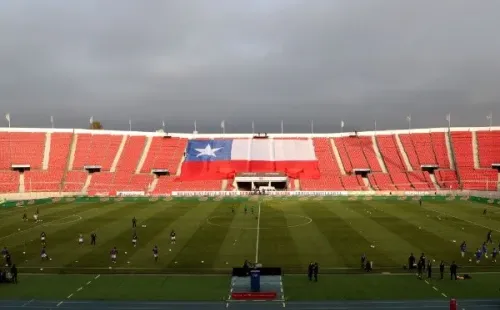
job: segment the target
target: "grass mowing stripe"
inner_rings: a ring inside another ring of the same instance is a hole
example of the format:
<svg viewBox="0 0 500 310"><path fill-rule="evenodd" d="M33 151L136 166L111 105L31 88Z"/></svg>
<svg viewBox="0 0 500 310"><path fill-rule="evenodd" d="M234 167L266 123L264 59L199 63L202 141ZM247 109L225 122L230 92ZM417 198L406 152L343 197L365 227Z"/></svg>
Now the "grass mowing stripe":
<svg viewBox="0 0 500 310"><path fill-rule="evenodd" d="M352 202L344 202L333 207L326 206L325 203L315 203L316 206L309 205L303 208L306 212L316 223L320 229L321 233L329 240L330 246L334 248L335 252L339 254L344 262L344 267L360 268L360 258L363 253L368 252L366 253L378 266L382 262L392 260L387 254L380 249L376 248L371 248L372 241L367 239L361 232L355 229L345 220L339 217L335 212L334 208L346 208L345 203L349 204Z"/></svg>
<svg viewBox="0 0 500 310"><path fill-rule="evenodd" d="M9 247L12 253L18 258L22 257L28 259L39 258L41 246L40 241L40 234L43 230L47 235L47 243L50 254L51 245L57 245L58 250L65 237L66 238L70 236L64 233L66 227L64 226L73 227L76 225L68 225L46 226L42 225L23 235L14 237L10 240L14 245ZM83 224L84 220L91 212L93 213L104 208L102 205L94 204L87 208L83 208L79 209L80 213L76 213L76 216L82 217L81 224ZM21 254L21 252L26 252L26 254ZM75 234L72 238L76 238Z"/></svg>
<svg viewBox="0 0 500 310"><path fill-rule="evenodd" d="M243 259L251 259L255 254L255 249L253 245L255 245L256 231L255 232L256 223L254 206L250 208L250 214L244 213L243 208L239 207L234 209L235 211L230 213L226 216L218 218L214 218L210 219L210 225L225 225L230 227L219 249L217 259L213 265L214 268L227 268L233 266L237 266L241 265Z"/></svg>
<svg viewBox="0 0 500 310"><path fill-rule="evenodd" d="M376 261L377 265L384 264L391 264L395 266L406 260L408 256L408 253L416 251L415 246L409 242L403 239L398 235L375 222L371 218L372 211L366 209L367 205L365 201L357 201L346 206L346 208L338 208L332 209L338 216L346 221L349 221L349 224L372 242L373 246L382 251L390 258L388 261ZM370 256L371 248L366 250L365 254L367 254L369 261L374 259Z"/></svg>
<svg viewBox="0 0 500 310"><path fill-rule="evenodd" d="M99 210L99 214L77 225L68 228L64 241L58 249L57 255L64 257L66 266L85 266L86 262L81 260L81 258L92 251L100 251L103 255L108 252L110 248L104 248L102 242L120 231L111 229L117 225L122 225L130 224L131 218L123 218L124 213L123 208L130 209L139 209L140 203L116 203L107 206ZM89 246L90 240L90 233L97 232L97 246ZM77 237L80 232L84 235L84 245L77 244Z"/></svg>
<svg viewBox="0 0 500 310"><path fill-rule="evenodd" d="M260 261L266 266L280 267L285 266L291 269L300 270L304 270L305 267L300 260L300 254L294 240L291 235L290 230L287 224L286 211L278 205L267 202L263 205L261 213L262 217L261 224L261 228L269 227L273 229L262 229L260 234Z"/></svg>
<svg viewBox="0 0 500 310"><path fill-rule="evenodd" d="M197 268L205 266L212 266L217 259L219 251L230 228L229 226L220 226L210 225L206 221L201 223L196 231L189 239L180 250L172 259L168 265L169 268ZM215 209L208 215L208 218L216 216L227 217L231 211L227 202L211 202L217 205ZM203 208L205 204L200 204L199 208Z"/></svg>
<svg viewBox="0 0 500 310"><path fill-rule="evenodd" d="M170 254L167 248L171 248L170 241L170 233L174 226L175 227L182 226L177 222L195 209L191 206L187 206L180 202L171 202L167 204L163 203L163 211L151 217L146 221L141 223L146 225L146 227L140 229L140 234L138 234L138 244L137 248L133 248L129 239L130 248L128 260L125 264L125 260L119 267L130 266L130 267L147 264L154 264L152 250L155 245L158 246L160 258L159 264L162 265L164 262L164 258ZM179 234L179 229L174 230Z"/></svg>
<svg viewBox="0 0 500 310"><path fill-rule="evenodd" d="M73 205L69 205L61 207L52 209L51 212L41 212L39 219L43 221L36 223L34 222L31 216L28 217L29 221L25 222L23 221L21 216L14 218L11 217L7 218L2 218L2 222L7 224L0 228L0 241L29 232L39 227L43 227L48 224L56 222L61 219L67 217L74 215L76 213L78 213L77 206Z"/></svg>
<svg viewBox="0 0 500 310"><path fill-rule="evenodd" d="M289 201L272 204L274 207L284 209L290 235L293 240L299 254L299 258L304 267L312 261L322 262L322 271L325 266L344 266L343 262L339 256L330 245L328 241L323 234L321 234L315 222L307 216L301 207L302 203L297 201Z"/></svg>
<svg viewBox="0 0 500 310"><path fill-rule="evenodd" d="M423 227L419 228L418 224L415 224L394 216L385 211L384 208L380 208L372 212L372 219L390 231L391 231L398 235L405 240L415 245L417 249L422 249L428 258L432 258L439 260L449 257L450 253L458 253L458 246L455 244L427 230ZM418 256L421 253L413 253ZM421 218L422 222L425 218ZM401 263L407 263L406 261Z"/></svg>
<svg viewBox="0 0 500 310"><path fill-rule="evenodd" d="M397 207L383 209L387 212L397 217L414 224L441 237L449 242L454 240L458 243L464 240L468 242L471 245L481 245L484 240L487 231L481 228L460 220L450 217L443 216L429 211L423 208L416 208L409 204L405 204Z"/></svg>
<svg viewBox="0 0 500 310"><path fill-rule="evenodd" d="M131 242L133 234L132 223L132 219L135 215L138 221L138 231L139 239L141 234L140 230L141 223L156 215L164 210L157 205L162 202L142 202L134 203L134 206L128 206L124 204L120 204L121 216L113 221L100 228L97 234L97 243L96 250L89 251L75 259L80 263L69 262L70 265L78 264L80 266L92 267L105 266L111 266L109 255L110 249L116 246L118 251L118 262L126 262L126 254L127 250L132 250L131 246L127 247ZM111 265L116 267L116 264Z"/></svg>

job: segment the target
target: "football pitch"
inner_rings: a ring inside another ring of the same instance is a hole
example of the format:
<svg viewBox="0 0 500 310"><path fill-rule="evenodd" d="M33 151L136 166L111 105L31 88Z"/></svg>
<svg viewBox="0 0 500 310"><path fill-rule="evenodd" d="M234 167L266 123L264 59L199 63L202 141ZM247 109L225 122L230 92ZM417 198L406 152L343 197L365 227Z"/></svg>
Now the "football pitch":
<svg viewBox="0 0 500 310"><path fill-rule="evenodd" d="M285 274L283 281L284 296L292 300L361 299L415 299L459 297L466 298L488 298L498 296L496 281L500 267L489 258L477 263L472 259L472 252L482 245L489 230L493 230L494 244L489 247L490 251L499 244L500 211L498 207L467 201L425 201L421 207L416 201L380 200L349 201L345 200L263 199L259 201L191 201L65 202L0 210L0 246L8 248L21 273L20 284L0 290L0 298L57 300L74 294L78 299L175 300L221 300L227 297L231 284L230 274L232 267L241 267L244 260L257 261L267 267L282 267ZM403 268L412 252L418 257L422 253L434 261L433 280L420 281ZM459 273L472 273L473 280L450 281L447 266L444 280L438 280L438 264L442 260L450 264L454 259L460 266ZM320 267L320 282L312 284L304 276L309 262L318 262ZM365 274L360 267L360 256L364 253L374 264L374 274ZM41 231L47 233L47 252L51 260L41 261ZM138 247L132 245L132 217L137 217ZM461 258L459 248L461 241L467 241L469 252L466 258ZM109 252L115 245L119 251L117 264L111 263ZM97 235L97 246L90 246L90 235L94 231ZM152 250L156 244L159 248L159 261L154 261ZM41 222L35 223L31 217L39 209ZM170 234L173 229L176 233L176 243L171 245ZM78 245L78 234L84 234L85 244ZM29 222L21 220L24 213L28 214ZM51 283L51 289L44 288L44 284ZM313 291L310 285L317 285Z"/></svg>

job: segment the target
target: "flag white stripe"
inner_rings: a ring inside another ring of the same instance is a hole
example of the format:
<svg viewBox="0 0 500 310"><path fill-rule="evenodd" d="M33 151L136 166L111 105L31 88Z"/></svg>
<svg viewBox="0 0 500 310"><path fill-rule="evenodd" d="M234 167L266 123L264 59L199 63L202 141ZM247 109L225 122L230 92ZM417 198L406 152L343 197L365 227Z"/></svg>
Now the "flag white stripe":
<svg viewBox="0 0 500 310"><path fill-rule="evenodd" d="M247 139L237 139L232 142L231 159L234 160L272 161L315 161L316 157L312 141L308 140L297 140L253 139L250 141Z"/></svg>

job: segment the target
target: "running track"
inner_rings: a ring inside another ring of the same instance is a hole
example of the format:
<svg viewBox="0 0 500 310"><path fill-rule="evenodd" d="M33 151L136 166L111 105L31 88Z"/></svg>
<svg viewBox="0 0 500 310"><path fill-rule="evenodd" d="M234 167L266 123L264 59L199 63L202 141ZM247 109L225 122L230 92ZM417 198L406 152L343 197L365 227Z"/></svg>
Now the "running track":
<svg viewBox="0 0 500 310"><path fill-rule="evenodd" d="M0 300L0 309L24 309L28 310L51 309L68 309L81 310L85 309L100 310L158 310L162 309L171 310L190 310L207 309L211 310L226 309L226 302L167 302L169 301L147 302L101 301L44 301L32 300L28 301L14 300ZM329 310L368 309L405 309L409 310L426 309L449 309L449 302L444 300L421 300L417 301L341 301L309 302L287 302L285 309L302 310ZM486 299L460 300L457 310L476 310L495 310L500 309L500 299L490 300ZM283 309L282 303L268 302L242 302L240 303L231 303L228 309L245 310L250 309L261 310Z"/></svg>

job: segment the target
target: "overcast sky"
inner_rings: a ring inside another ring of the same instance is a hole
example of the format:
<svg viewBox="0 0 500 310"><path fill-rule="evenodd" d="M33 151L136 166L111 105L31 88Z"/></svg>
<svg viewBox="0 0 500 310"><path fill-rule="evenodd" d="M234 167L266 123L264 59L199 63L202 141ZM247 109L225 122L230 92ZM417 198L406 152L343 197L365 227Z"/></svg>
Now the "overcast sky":
<svg viewBox="0 0 500 310"><path fill-rule="evenodd" d="M10 111L13 127L50 126L50 115L54 116L57 127L86 127L91 114L108 129L127 129L130 116L135 130L153 130L159 128L164 118L170 131L192 131L195 119L201 132L219 131L220 120L226 119L227 131L236 132L250 131L253 119L258 131L279 131L282 118L287 132L305 132L310 130L310 120L314 120L315 132L339 132L341 119L345 121L346 129L372 129L375 119L379 129L407 127L406 115L412 113L412 127L440 127L446 125L445 116L451 111L453 126L486 126L489 112L500 122L500 0L407 0L249 0L182 0L176 1L130 0L0 0L0 105L2 114ZM2 117L0 126L7 126Z"/></svg>

